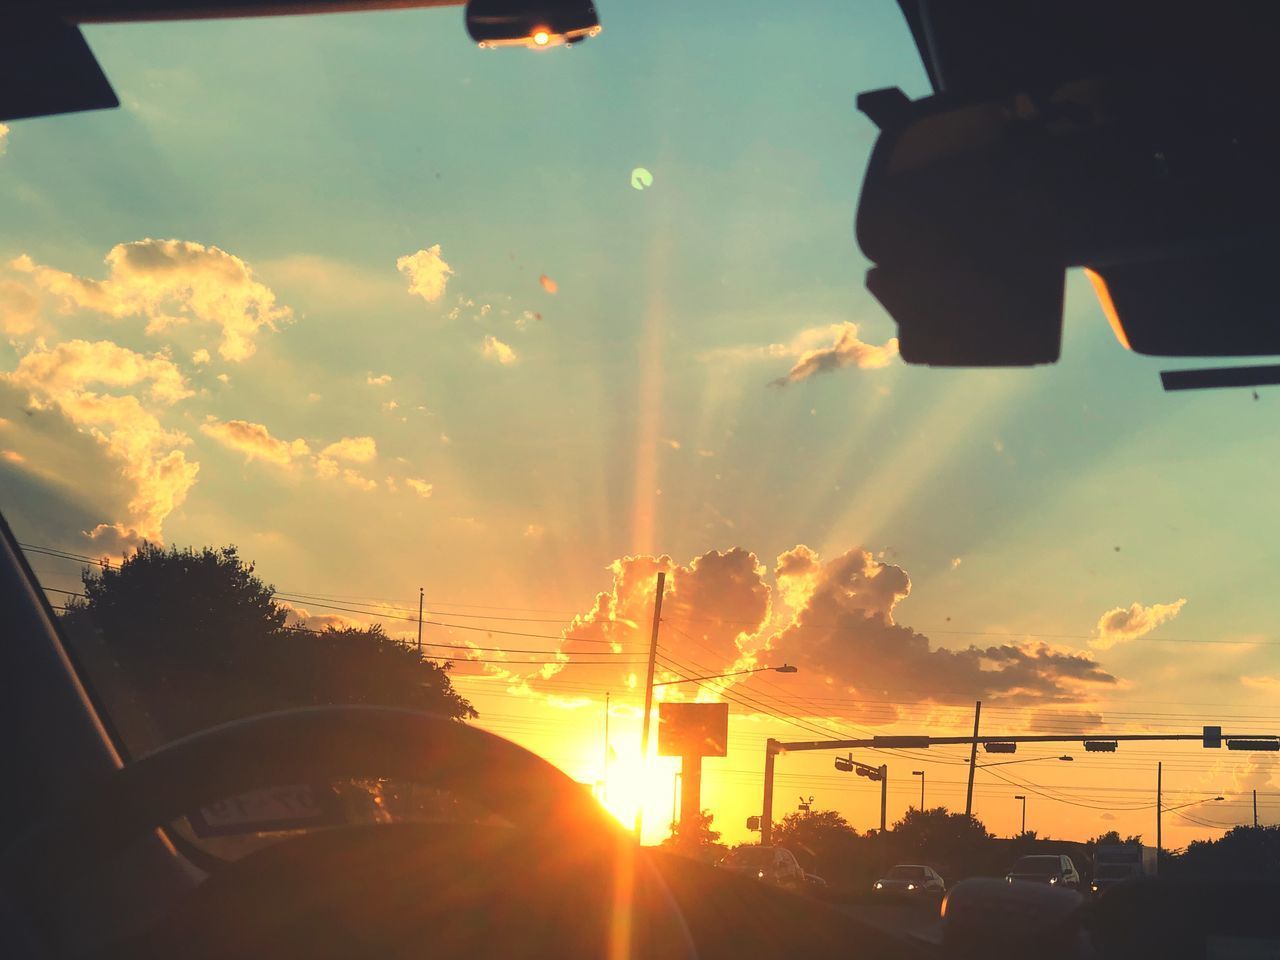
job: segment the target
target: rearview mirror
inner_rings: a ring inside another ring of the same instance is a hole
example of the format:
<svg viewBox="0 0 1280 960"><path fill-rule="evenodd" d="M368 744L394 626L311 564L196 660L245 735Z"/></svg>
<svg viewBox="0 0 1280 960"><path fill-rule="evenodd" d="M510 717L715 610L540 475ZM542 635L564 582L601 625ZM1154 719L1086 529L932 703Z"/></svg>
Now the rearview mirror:
<svg viewBox="0 0 1280 960"><path fill-rule="evenodd" d="M572 44L599 33L601 29L598 16L591 0L469 0L466 9L466 28L472 39L482 48L520 46L534 49Z"/></svg>

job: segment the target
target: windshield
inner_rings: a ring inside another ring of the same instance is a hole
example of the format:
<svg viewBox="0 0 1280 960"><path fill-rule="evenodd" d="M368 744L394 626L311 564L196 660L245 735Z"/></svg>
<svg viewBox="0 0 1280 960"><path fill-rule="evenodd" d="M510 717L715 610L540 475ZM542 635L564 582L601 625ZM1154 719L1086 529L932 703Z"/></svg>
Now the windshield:
<svg viewBox="0 0 1280 960"><path fill-rule="evenodd" d="M1172 363L1123 348L1082 271L1066 272L1062 360L1036 368L941 369L904 362L896 323L871 291L853 220L879 128L854 106L857 93L897 86L914 100L933 88L897 3L741 4L599 3L602 33L570 48L477 49L457 9L84 26L122 107L0 124L0 502L114 731L131 757L229 719L324 704L384 704L442 714L516 741L556 764L651 845L673 840L691 778L676 782L688 742L702 751L696 821L683 834L717 859L736 843L784 843L830 882L867 890L888 858L929 858L947 877L996 873L1011 857L1003 839L1154 836L1156 765L1162 761L1165 853L1254 824L1280 813L1275 753L1205 750L1201 727L1269 735L1277 722L1272 547L1277 440L1267 388L1163 394L1156 374ZM997 765L964 746L785 748L877 736L973 735L1064 737ZM649 743L641 741L647 691L662 707L720 703L728 712L689 741L653 708ZM1056 859L1027 857L1014 870L1051 873ZM847 755L887 781L832 767ZM868 830L897 844L864 855ZM1157 733L1193 739L1133 743L1124 736ZM766 744L776 784L765 811ZM1115 752L1083 745L1119 737Z"/></svg>
<svg viewBox="0 0 1280 960"><path fill-rule="evenodd" d="M775 860L775 853L771 848L743 847L734 851L723 861L729 865L753 869L766 866L771 866Z"/></svg>
<svg viewBox="0 0 1280 960"><path fill-rule="evenodd" d="M1030 856L1021 858L1011 868L1010 873L1019 874L1045 875L1059 873L1062 868L1061 861L1056 857Z"/></svg>
<svg viewBox="0 0 1280 960"><path fill-rule="evenodd" d="M926 875L924 869L918 866L894 866L887 874L886 878L892 880L908 880L923 879Z"/></svg>

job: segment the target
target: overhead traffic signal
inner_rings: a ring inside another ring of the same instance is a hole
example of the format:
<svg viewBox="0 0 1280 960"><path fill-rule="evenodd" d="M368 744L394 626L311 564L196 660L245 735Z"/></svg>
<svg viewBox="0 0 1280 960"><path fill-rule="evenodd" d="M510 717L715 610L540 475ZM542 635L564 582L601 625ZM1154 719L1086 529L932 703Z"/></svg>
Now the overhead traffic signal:
<svg viewBox="0 0 1280 960"><path fill-rule="evenodd" d="M1111 740L1086 740L1084 743L1084 749L1088 752L1116 752L1117 748L1117 741Z"/></svg>
<svg viewBox="0 0 1280 960"><path fill-rule="evenodd" d="M1228 739L1227 744L1227 750L1254 751L1280 751L1280 739Z"/></svg>
<svg viewBox="0 0 1280 960"><path fill-rule="evenodd" d="M1011 754L1016 752L1017 744L1013 742L983 742L984 751L990 753Z"/></svg>

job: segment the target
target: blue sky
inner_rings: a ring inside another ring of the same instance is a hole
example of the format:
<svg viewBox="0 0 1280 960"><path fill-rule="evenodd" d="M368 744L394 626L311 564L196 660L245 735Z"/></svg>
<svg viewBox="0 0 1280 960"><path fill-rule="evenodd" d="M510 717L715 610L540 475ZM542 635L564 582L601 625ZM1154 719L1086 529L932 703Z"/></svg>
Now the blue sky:
<svg viewBox="0 0 1280 960"><path fill-rule="evenodd" d="M586 613L618 557L663 552L682 565L711 550L752 550L764 566L800 543L829 560L859 548L909 574L912 589L889 612L942 647L1050 639L1056 649L1095 656L1119 683L1074 693L1080 711L1161 714L1140 722L1171 724L1187 700L1267 708L1279 670L1267 645L1166 643L1149 639L1274 641L1271 590L1276 551L1266 534L1279 463L1268 393L1162 394L1158 362L1117 345L1081 276L1068 277L1063 362L1029 371L940 371L906 367L895 356L774 387L806 350L829 348L845 323L868 348L886 349L895 326L866 291L851 224L874 128L853 106L858 91L894 85L921 97L926 79L895 4L832 4L788 12L767 3L735 7L602 3L603 35L572 50L480 52L467 43L458 9L258 21L89 27L87 35L123 102L122 110L11 123L0 162L0 317L8 310L0 389L0 478L6 515L26 540L92 554L104 544L83 535L99 524L128 524L142 481L83 411L84 393L134 397L169 441L153 448L200 465L179 504L150 514L168 543L238 543L280 587L347 597L427 598ZM259 283L286 318L252 333L253 353L236 361L220 355L217 322L164 323L148 334L144 308L65 294L74 278L107 279L109 250L148 239L180 241L211 291L234 256L240 285ZM23 359L77 340L110 344L181 379L187 397L157 401L154 377L51 382L71 367L22 368ZM580 742L548 733L560 716L537 696L490 700L478 678L467 687L490 714L515 710L520 735L588 778ZM1095 641L1104 612L1186 602L1142 637L1103 648ZM438 299L412 295L396 260L436 246L451 272ZM711 796L733 806L740 792L709 774ZM779 618L760 637L787 623L773 573L764 572ZM1195 771L1205 785L1238 776L1225 766ZM228 442L232 421L261 428L255 439ZM635 166L653 172L650 189L631 188ZM375 456L339 446L344 440L372 439ZM501 341L516 359L502 364L484 338ZM859 677L834 674L835 689L858 690Z"/></svg>

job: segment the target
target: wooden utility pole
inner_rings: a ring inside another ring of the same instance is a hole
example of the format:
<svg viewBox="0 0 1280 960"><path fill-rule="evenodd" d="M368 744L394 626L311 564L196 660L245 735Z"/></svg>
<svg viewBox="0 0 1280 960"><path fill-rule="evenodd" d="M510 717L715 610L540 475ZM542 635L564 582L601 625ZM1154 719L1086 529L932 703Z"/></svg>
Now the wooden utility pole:
<svg viewBox="0 0 1280 960"><path fill-rule="evenodd" d="M648 665L642 726L642 744L641 761L642 771L647 775L648 769L650 730L654 679L661 612L665 581L665 571L659 571L657 576ZM635 831L637 842L642 841L643 811L643 797L637 810Z"/></svg>
<svg viewBox="0 0 1280 960"><path fill-rule="evenodd" d="M424 596L424 588L420 587L419 609L417 633L417 652L421 657L422 649L423 616Z"/></svg>
<svg viewBox="0 0 1280 960"><path fill-rule="evenodd" d="M879 769L881 784L881 796L880 829L882 835L885 832L887 827L887 789L888 769L887 764L882 764Z"/></svg>
<svg viewBox="0 0 1280 960"><path fill-rule="evenodd" d="M1157 793L1156 816L1157 822L1156 826L1157 870L1162 848L1162 762L1158 762L1157 767Z"/></svg>
<svg viewBox="0 0 1280 960"><path fill-rule="evenodd" d="M1253 789L1253 824L1254 828L1258 828L1257 803L1257 790Z"/></svg>
<svg viewBox="0 0 1280 960"><path fill-rule="evenodd" d="M981 700L975 702L975 712L973 734L967 784L965 817L972 817L972 802L974 779L976 768L976 754L978 742Z"/></svg>

